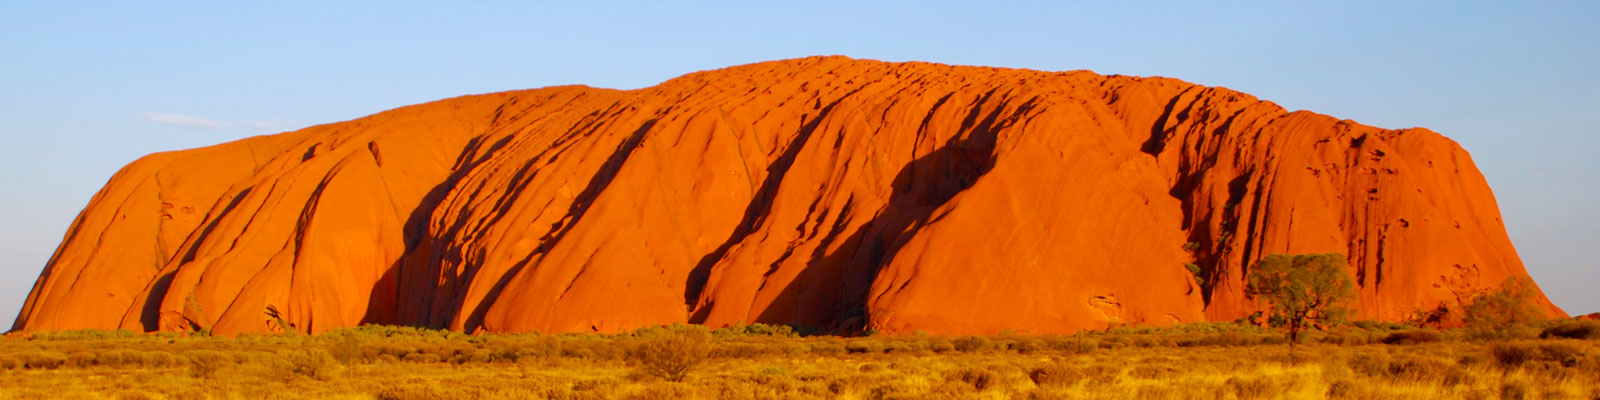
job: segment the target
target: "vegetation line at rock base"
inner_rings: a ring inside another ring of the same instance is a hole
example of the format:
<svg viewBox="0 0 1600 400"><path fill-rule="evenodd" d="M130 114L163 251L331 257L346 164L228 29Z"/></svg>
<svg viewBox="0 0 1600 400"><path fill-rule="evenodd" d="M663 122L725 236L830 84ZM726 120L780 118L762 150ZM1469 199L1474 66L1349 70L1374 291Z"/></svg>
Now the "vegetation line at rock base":
<svg viewBox="0 0 1600 400"><path fill-rule="evenodd" d="M1510 336L1487 336L1470 329L1437 330L1367 322L1301 333L1305 345L1289 348L1284 334L1248 324L1200 323L1161 328L1127 327L1069 335L802 337L783 327L753 325L714 330L699 326L665 326L615 334L474 334L396 326L364 326L315 335L249 335L233 338L93 330L15 335L0 341L0 399L53 398L141 398L164 399L245 398L459 399L478 398L623 399L669 398L750 399L1167 398L1171 399L1346 398L1593 398L1599 394L1600 344L1600 321L1566 321L1529 324Z"/></svg>

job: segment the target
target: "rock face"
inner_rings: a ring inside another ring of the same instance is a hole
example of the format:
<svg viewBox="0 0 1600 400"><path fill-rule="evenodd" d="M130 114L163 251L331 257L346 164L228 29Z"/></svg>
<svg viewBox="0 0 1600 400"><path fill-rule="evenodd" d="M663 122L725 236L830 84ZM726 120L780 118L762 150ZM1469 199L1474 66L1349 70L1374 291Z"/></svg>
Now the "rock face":
<svg viewBox="0 0 1600 400"><path fill-rule="evenodd" d="M1447 319L1463 300L1526 273L1500 221L1495 199L1465 150L1426 129L1386 130L1275 105L1238 92L1167 79L868 61L823 57L770 62L696 73L636 91L562 87L461 97L392 110L365 118L197 149L149 155L119 171L80 214L37 282L13 328L24 331L74 329L211 330L219 335L292 329L314 332L367 323L422 325L468 331L614 331L667 323L782 323L840 332L868 329L899 333L1067 332L1124 323L1152 325L1238 319L1260 308L1241 290L1249 264L1270 253L1336 252L1346 254L1360 293L1359 317L1387 320ZM1540 305L1552 316L1565 315L1539 294Z"/></svg>

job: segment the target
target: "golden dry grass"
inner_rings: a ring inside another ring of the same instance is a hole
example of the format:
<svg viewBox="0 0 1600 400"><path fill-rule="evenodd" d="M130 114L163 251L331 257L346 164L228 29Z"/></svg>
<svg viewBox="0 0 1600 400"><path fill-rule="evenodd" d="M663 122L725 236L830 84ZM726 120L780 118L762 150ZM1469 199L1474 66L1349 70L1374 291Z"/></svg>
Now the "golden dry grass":
<svg viewBox="0 0 1600 400"><path fill-rule="evenodd" d="M1463 332L1414 332L1383 324L1316 333L1308 343L1290 348L1277 334L1238 324L1195 324L1166 329L1125 329L1065 336L908 337L797 337L785 328L760 325L712 332L707 351L661 352L661 344L704 333L695 327L663 327L616 335L476 335L398 327L362 327L320 335L223 338L85 331L0 340L0 399L271 399L278 398L419 399L535 398L562 399L1196 399L1335 398L1364 399L1458 398L1595 399L1600 395L1600 340L1562 337L1479 340ZM663 377L648 365L663 357L699 357L681 383Z"/></svg>

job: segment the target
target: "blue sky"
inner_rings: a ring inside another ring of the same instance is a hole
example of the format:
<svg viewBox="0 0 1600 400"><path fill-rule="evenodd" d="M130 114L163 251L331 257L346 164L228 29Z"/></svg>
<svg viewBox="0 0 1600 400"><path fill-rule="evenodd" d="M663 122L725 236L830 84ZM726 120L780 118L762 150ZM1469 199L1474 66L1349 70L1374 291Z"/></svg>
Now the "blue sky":
<svg viewBox="0 0 1600 400"><path fill-rule="evenodd" d="M363 116L395 107L466 94L569 84L619 88L641 88L687 72L767 60L829 54L875 59L1162 76L1241 90L1293 109L1306 109L1385 128L1427 127L1455 139L1470 151L1497 194L1509 233L1535 279L1557 303L1571 313L1600 312L1600 256L1588 248L1600 240L1600 139L1600 82L1600 3L1348 3L1316 5L1204 4L1171 3L1063 5L1052 2L933 2L661 3L637 1L601 1L556 5L539 2L485 2L471 5L426 1L351 1L336 5L282 2L168 2L162 5L60 2L8 4L0 15L0 215L0 320L9 323L74 216L117 168L146 153L200 146Z"/></svg>

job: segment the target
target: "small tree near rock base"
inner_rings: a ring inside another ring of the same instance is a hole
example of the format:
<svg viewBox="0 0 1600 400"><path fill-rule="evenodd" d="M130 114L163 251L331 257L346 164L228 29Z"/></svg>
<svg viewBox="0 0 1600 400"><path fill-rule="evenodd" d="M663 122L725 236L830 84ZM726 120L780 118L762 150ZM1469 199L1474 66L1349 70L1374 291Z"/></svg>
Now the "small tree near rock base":
<svg viewBox="0 0 1600 400"><path fill-rule="evenodd" d="M630 359L636 363L642 373L674 382L682 382L690 372L708 357L712 346L710 334L702 328L681 326L672 326L653 337L647 338L630 351Z"/></svg>
<svg viewBox="0 0 1600 400"><path fill-rule="evenodd" d="M1536 303L1533 283L1519 276L1506 279L1497 290L1476 294L1464 308L1464 322L1471 332L1474 338L1485 339L1501 339L1527 336L1531 336L1539 330L1532 326L1546 318Z"/></svg>
<svg viewBox="0 0 1600 400"><path fill-rule="evenodd" d="M1270 326L1281 328L1286 331L1291 346L1300 339L1300 333L1309 327L1325 327L1342 323L1351 311L1349 305L1356 297L1355 286L1345 271L1347 263L1342 254L1329 254L1270 255L1255 263L1248 275L1248 284L1246 292L1260 301L1270 305L1268 322Z"/></svg>

